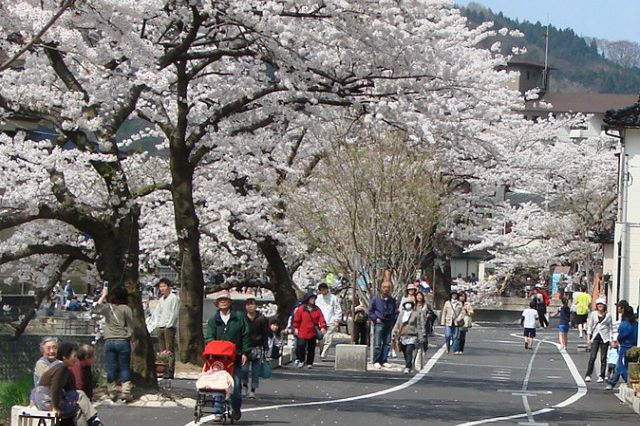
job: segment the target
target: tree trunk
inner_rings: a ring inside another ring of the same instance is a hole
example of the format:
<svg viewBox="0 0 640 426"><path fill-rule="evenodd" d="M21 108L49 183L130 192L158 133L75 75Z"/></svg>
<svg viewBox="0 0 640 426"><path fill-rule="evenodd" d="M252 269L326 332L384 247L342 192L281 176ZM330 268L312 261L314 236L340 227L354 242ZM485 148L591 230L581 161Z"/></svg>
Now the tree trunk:
<svg viewBox="0 0 640 426"><path fill-rule="evenodd" d="M437 309L441 308L445 301L449 299L449 295L451 290L451 270L450 257L445 257L447 258L441 259L442 267L435 267L435 282L434 305Z"/></svg>
<svg viewBox="0 0 640 426"><path fill-rule="evenodd" d="M155 372L155 353L151 338L146 327L145 316L139 284L139 233L138 212L134 211L127 216L120 219L118 227L104 234L94 235L97 256L96 261L96 266L102 278L108 282L110 288L118 286L125 286L129 294L128 303L133 312L133 331L131 363L134 383L139 386L157 388L157 380Z"/></svg>
<svg viewBox="0 0 640 426"><path fill-rule="evenodd" d="M193 198L193 169L188 160L188 153L183 144L171 143L172 200L174 205L175 221L179 244L180 268L180 283L181 287L180 298L179 325L178 323L179 358L181 362L196 364L201 363L201 353L204 345L203 326L203 312L204 280L202 270L199 242L199 220L196 213Z"/></svg>
<svg viewBox="0 0 640 426"><path fill-rule="evenodd" d="M288 269L277 247L276 242L268 238L257 243L259 249L266 259L268 263L268 272L275 301L278 307L277 317L281 327L285 326L292 311L296 300L296 294L294 288L294 284Z"/></svg>

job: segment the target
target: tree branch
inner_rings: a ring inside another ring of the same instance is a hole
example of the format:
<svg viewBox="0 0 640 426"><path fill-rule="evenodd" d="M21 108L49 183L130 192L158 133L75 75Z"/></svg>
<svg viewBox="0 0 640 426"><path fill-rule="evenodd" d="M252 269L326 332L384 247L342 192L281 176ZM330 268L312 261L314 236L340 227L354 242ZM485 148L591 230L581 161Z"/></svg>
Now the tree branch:
<svg viewBox="0 0 640 426"><path fill-rule="evenodd" d="M65 11L75 3L75 0L66 0L61 6L57 13L53 15L47 23L43 27L34 37L34 38L21 49L17 52L10 58L0 65L0 72L1 72L7 69L22 55L36 44L50 27L63 15Z"/></svg>
<svg viewBox="0 0 640 426"><path fill-rule="evenodd" d="M27 314L18 325L14 327L13 338L14 340L20 337L30 322L35 316L38 308L41 304L45 297L47 297L58 282L60 282L63 274L76 259L72 256L69 256L61 262L56 271L49 279L46 286L43 288L36 291L35 306L33 310Z"/></svg>
<svg viewBox="0 0 640 426"><path fill-rule="evenodd" d="M0 254L0 265L18 260L35 255L48 254L53 254L64 255L89 263L93 262L93 259L83 252L82 248L66 244L56 244L52 245L38 244L33 244L8 253L4 253Z"/></svg>
<svg viewBox="0 0 640 426"><path fill-rule="evenodd" d="M67 66L61 53L57 50L55 45L47 44L44 47L44 51L49 60L52 67L56 74L62 81L69 90L82 93L85 102L89 102L89 96L85 89L81 85Z"/></svg>

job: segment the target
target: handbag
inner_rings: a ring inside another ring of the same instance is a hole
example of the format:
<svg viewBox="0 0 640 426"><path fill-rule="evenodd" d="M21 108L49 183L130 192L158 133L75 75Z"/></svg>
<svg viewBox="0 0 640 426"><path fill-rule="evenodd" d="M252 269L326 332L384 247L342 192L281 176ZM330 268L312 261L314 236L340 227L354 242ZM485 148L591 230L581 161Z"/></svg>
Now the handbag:
<svg viewBox="0 0 640 426"><path fill-rule="evenodd" d="M314 329L316 334L316 339L318 340L322 340L324 336L321 329L318 325L314 325Z"/></svg>
<svg viewBox="0 0 640 426"><path fill-rule="evenodd" d="M260 364L259 375L260 377L264 379L268 379L270 378L272 374L272 370L271 363L268 359L264 358L263 357Z"/></svg>

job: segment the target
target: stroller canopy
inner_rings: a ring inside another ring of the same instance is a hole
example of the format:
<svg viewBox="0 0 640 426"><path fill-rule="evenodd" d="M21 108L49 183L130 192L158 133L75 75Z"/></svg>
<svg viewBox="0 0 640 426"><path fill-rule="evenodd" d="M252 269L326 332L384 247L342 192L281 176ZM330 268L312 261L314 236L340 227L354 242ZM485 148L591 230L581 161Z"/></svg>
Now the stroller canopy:
<svg viewBox="0 0 640 426"><path fill-rule="evenodd" d="M229 341L213 340L206 345L201 356L205 359L207 359L211 356L215 356L217 358L226 358L232 360L234 360L236 356L236 345L232 342Z"/></svg>

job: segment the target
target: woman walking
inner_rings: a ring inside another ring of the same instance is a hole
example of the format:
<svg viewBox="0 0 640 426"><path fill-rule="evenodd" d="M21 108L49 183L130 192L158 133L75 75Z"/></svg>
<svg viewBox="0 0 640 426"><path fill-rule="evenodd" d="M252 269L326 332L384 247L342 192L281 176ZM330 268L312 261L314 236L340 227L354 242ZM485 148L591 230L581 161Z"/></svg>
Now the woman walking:
<svg viewBox="0 0 640 426"><path fill-rule="evenodd" d="M607 311L606 300L600 297L596 302L596 310L590 313L587 322L587 333L588 343L590 347L590 354L587 371L585 377L585 382L590 382L596 358L600 353L600 373L597 381L603 383L606 375L607 357L607 353L610 341L612 337L612 325L613 321L611 316Z"/></svg>
<svg viewBox="0 0 640 426"><path fill-rule="evenodd" d="M403 354L405 359L405 364L404 373L407 374L413 369L413 353L417 346L421 345L423 336L425 335L425 318L423 313L417 309L414 301L407 299L402 303L401 310L399 314L395 325L393 331L394 338L397 342L400 350Z"/></svg>
<svg viewBox="0 0 640 426"><path fill-rule="evenodd" d="M613 342L619 348L618 355L618 360L615 372L607 383L606 389L612 389L617 383L621 376L626 383L627 379L628 364L626 360L626 352L637 343L638 323L633 308L629 306L625 300L618 303L618 310L622 312L621 322L618 329L618 333L617 342Z"/></svg>
<svg viewBox="0 0 640 426"><path fill-rule="evenodd" d="M441 325L445 327L445 341L447 354L448 352L449 354L453 344L458 338L459 329L455 321L460 312L461 306L458 300L458 292L450 292L450 299L446 301L443 307L441 315Z"/></svg>
<svg viewBox="0 0 640 426"><path fill-rule="evenodd" d="M297 365L300 367L306 366L311 369L314 361L316 344L317 340L322 338L326 332L327 326L321 310L315 305L316 295L312 293L308 293L303 299L303 304L296 309L293 320L293 332L297 339L296 356Z"/></svg>
<svg viewBox="0 0 640 426"><path fill-rule="evenodd" d="M472 305L467 300L467 294L464 292L459 292L458 297L458 301L460 304L460 312L456 318L456 324L458 325L459 329L458 335L456 340L454 340L453 348L454 354L463 355L466 338L466 335L469 329L472 325L472 316L474 312Z"/></svg>
<svg viewBox="0 0 640 426"><path fill-rule="evenodd" d="M127 304L128 292L124 287L118 286L111 291L109 297L109 303L103 303L108 294L106 286L92 311L96 314L103 315L106 321L104 329L105 347L105 358L107 370L107 392L110 399L117 400L116 373L119 372L119 379L121 383L121 398L129 403L132 399L131 392L132 388L130 363L131 351L131 339L133 331L133 317L131 308Z"/></svg>

